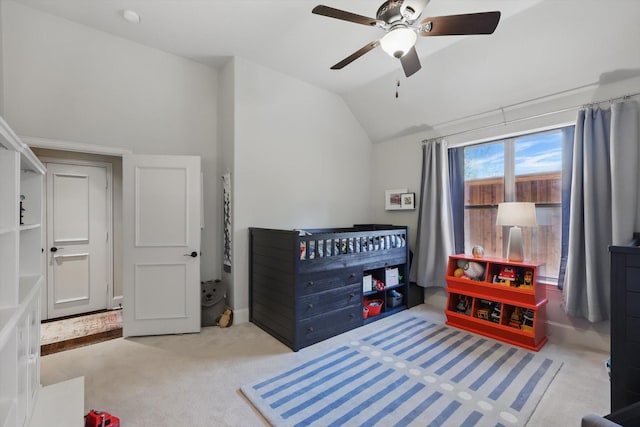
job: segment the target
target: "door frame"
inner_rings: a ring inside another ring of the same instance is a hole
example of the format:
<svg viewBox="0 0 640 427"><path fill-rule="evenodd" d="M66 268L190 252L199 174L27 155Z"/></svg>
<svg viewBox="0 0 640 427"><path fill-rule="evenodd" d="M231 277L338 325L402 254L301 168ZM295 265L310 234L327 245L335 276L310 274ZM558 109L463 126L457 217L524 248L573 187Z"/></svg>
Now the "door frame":
<svg viewBox="0 0 640 427"><path fill-rule="evenodd" d="M108 235L107 250L107 305L106 309L110 310L121 305L122 296L114 297L114 285L113 276L114 270L113 247L114 241L113 218L113 181L112 164L104 162L79 160L43 156L39 158L46 167L46 163L66 164L78 166L98 167L102 167L106 169L107 189L107 231ZM41 299L41 311L42 319L48 319L49 277L47 264L44 275L46 284L42 290ZM47 219L47 178L45 173L42 195L43 217ZM48 243L48 237L47 221L45 220L43 224L43 248L46 248Z"/></svg>

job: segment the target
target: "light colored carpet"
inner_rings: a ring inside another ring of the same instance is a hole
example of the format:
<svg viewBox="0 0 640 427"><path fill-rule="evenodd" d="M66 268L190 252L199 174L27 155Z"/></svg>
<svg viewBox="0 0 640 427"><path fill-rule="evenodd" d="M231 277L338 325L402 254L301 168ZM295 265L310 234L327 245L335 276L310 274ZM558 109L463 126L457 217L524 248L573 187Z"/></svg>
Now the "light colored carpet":
<svg viewBox="0 0 640 427"><path fill-rule="evenodd" d="M216 426L234 426L245 427L269 425L239 391L241 386L278 373L337 347L341 343L369 335L420 314L440 323L444 321L443 315L422 305L370 324L296 352L292 351L252 324L235 324L229 328L207 327L199 334L146 337L130 339L121 338L42 357L41 382L45 385L85 375L85 409L101 409L118 416L126 427L165 426L203 427ZM543 347L539 354L564 363L530 418L527 426L578 426L584 413L605 414L609 412L609 383L604 363L608 355L554 344L552 336L550 342Z"/></svg>
<svg viewBox="0 0 640 427"><path fill-rule="evenodd" d="M242 391L271 424L278 426L426 426L496 426L503 425L524 426L545 391L561 367L561 363L539 354L426 320L420 315L347 343L284 372L242 387Z"/></svg>

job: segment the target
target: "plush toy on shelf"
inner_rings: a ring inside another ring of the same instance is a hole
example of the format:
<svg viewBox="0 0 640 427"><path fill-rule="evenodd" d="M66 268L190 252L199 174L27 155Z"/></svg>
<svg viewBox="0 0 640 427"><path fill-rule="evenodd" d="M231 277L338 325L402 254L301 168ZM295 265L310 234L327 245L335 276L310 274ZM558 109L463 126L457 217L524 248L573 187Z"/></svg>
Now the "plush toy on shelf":
<svg viewBox="0 0 640 427"><path fill-rule="evenodd" d="M456 277L469 279L474 280L482 280L484 272L484 265L477 262L462 260L457 260L457 267L454 271L454 276Z"/></svg>
<svg viewBox="0 0 640 427"><path fill-rule="evenodd" d="M465 275L470 278L476 280L481 280L484 272L484 267L482 264L475 262L472 261L467 263L467 265L465 269Z"/></svg>

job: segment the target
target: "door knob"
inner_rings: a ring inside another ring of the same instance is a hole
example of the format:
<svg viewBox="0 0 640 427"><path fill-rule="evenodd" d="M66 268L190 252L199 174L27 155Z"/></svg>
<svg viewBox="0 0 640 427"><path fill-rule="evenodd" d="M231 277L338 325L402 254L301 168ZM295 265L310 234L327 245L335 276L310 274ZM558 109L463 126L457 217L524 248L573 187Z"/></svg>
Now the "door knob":
<svg viewBox="0 0 640 427"><path fill-rule="evenodd" d="M54 246L50 248L50 251L55 253L56 252L59 250L65 249L62 247L56 247Z"/></svg>
<svg viewBox="0 0 640 427"><path fill-rule="evenodd" d="M189 256L194 258L198 256L198 253L195 251L190 252L192 253L184 254L184 256Z"/></svg>

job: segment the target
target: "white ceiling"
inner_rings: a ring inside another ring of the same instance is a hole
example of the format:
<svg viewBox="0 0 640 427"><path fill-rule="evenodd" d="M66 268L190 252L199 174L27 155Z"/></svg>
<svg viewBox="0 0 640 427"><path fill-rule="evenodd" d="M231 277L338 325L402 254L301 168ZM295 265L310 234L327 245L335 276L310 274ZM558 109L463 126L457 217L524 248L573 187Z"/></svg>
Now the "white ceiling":
<svg viewBox="0 0 640 427"><path fill-rule="evenodd" d="M382 0L329 0L324 2L317 0L100 0L17 0L24 4L90 27L207 64L218 66L231 56L238 56L337 93L344 93L370 82L385 74L399 70L399 61L389 57L380 50L371 52L339 72L328 68L371 41L379 39L384 32L379 28L365 26L312 14L311 11L316 4L324 4L373 18ZM494 10L501 10L503 20L540 0L432 0L422 16L433 16ZM417 46L420 56L424 57L464 37L421 38ZM141 16L141 24L133 25L121 18L124 9L132 9Z"/></svg>
<svg viewBox="0 0 640 427"><path fill-rule="evenodd" d="M449 111L448 115L433 106L469 93L469 87L479 88L477 78L488 84L488 76L501 74L495 67L513 66L519 72L507 75L515 88L503 102L517 102L519 97L535 97L536 93L527 93L531 79L526 70L518 69L518 63L533 57L542 64L566 56L564 39L600 29L612 34L621 29L614 23L601 21L604 7L607 13L613 9L603 4L640 3L635 0L431 0L423 13L423 17L497 10L502 12L501 20L494 35L419 38L416 47L424 68L406 80L398 61L377 48L341 70L329 70L331 66L368 43L381 37L383 30L311 14L311 9L319 3L373 18L383 0L15 0L23 4L114 35L214 66L220 66L231 56L238 56L339 94L344 98L373 141L380 141L432 126L435 122L471 114L486 106L481 102L466 112L464 106L474 104L468 99L458 111ZM121 18L124 9L134 9L141 17L141 24L133 25ZM393 96L396 80L402 80L400 101ZM596 77L608 68L606 64L594 64ZM493 54L498 55L502 62L487 64ZM494 96L487 86L488 93L479 93L485 100ZM494 77L494 84L505 84L504 80ZM523 18L532 10L532 19ZM444 82L449 76L458 80ZM474 70L470 75L461 70ZM562 78L557 84L566 84Z"/></svg>

